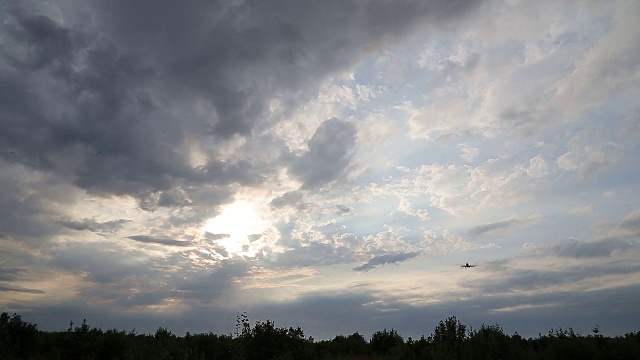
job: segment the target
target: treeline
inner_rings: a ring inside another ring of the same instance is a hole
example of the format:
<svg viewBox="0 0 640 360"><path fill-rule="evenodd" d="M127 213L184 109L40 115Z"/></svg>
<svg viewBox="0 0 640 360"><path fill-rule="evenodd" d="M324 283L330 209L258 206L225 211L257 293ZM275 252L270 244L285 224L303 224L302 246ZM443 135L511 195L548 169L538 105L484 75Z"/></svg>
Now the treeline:
<svg viewBox="0 0 640 360"><path fill-rule="evenodd" d="M316 360L335 359L410 359L581 359L640 359L640 333L632 332L623 336L607 337L600 335L597 325L592 334L585 336L570 330L550 330L548 334L526 339L517 334L507 335L499 325L484 325L477 329L469 329L454 317L439 322L430 336L417 339L405 339L395 330L376 331L368 340L357 332L351 335L339 335L330 340L316 341L310 337L306 337L302 329L276 327L272 321L256 321L252 327L245 314L239 315L235 332L227 335L208 333L190 334L180 337L163 328L158 328L154 335L116 330L103 330L87 325L86 320L79 326L74 327L72 322L66 331L47 332L38 330L36 325L23 321L20 315L0 314L0 359L181 359L227 359L231 360L308 359Z"/></svg>

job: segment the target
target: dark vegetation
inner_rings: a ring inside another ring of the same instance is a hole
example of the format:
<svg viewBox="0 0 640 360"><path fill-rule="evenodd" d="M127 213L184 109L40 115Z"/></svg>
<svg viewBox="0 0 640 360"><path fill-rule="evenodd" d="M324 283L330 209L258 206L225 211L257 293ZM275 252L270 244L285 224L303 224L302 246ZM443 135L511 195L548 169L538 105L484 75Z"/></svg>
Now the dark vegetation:
<svg viewBox="0 0 640 360"><path fill-rule="evenodd" d="M257 321L252 327L245 313L238 316L235 333L226 335L219 335L211 333L187 334L183 337L176 336L164 328L158 328L154 335L114 330L103 330L87 325L86 320L79 326L74 327L72 322L66 331L47 332L38 330L36 325L23 321L19 315L2 313L0 317L0 359L242 359L360 359L582 359L640 359L640 333L634 331L623 336L607 337L601 335L596 325L591 335L576 334L573 330L550 330L548 334L526 339L517 334L507 336L499 325L484 325L477 329L469 329L454 317L441 321L430 336L417 339L404 339L395 329L378 331L368 339L357 332L351 335L339 335L330 340L317 341L305 335L301 328L279 328L271 321Z"/></svg>

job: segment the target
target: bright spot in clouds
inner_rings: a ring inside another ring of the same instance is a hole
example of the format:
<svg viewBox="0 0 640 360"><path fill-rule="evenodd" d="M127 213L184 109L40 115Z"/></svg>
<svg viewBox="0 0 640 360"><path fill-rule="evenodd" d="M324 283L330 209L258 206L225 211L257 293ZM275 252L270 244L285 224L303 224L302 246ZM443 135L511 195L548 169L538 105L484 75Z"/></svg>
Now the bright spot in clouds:
<svg viewBox="0 0 640 360"><path fill-rule="evenodd" d="M208 233L221 236L215 241L224 248L227 253L234 255L247 255L251 256L255 255L257 248L251 246L252 241L256 241L271 223L263 218L257 208L257 204L250 201L240 200L224 206L221 210L220 214L205 223L203 230Z"/></svg>
<svg viewBox="0 0 640 360"><path fill-rule="evenodd" d="M636 330L640 320L640 102L640 1L372 0L183 0L72 0L38 1L0 0L0 310L19 313L44 329L56 330L85 318L96 327L154 331L167 322L171 331L231 333L237 312L247 311L252 321L271 319L283 326L299 326L317 339L394 328L406 337L428 335L439 320L454 315L468 325L495 324L528 337L562 325L587 334L596 323L612 335ZM460 264L478 264L461 272Z"/></svg>

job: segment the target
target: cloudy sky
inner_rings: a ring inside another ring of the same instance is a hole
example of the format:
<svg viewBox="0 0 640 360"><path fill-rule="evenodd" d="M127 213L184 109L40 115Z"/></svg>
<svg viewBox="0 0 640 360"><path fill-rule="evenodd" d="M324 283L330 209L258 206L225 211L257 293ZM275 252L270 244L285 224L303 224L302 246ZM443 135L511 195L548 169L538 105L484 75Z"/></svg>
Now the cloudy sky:
<svg viewBox="0 0 640 360"><path fill-rule="evenodd" d="M300 326L315 339L394 328L404 336L430 335L438 321L454 314L467 325L500 324L508 332L532 336L563 326L588 334L597 323L608 336L640 330L640 31L639 1L361 0L198 0L177 2L168 0L4 1L0 3L0 311L16 312L45 330L61 330L86 318L91 326L151 332L163 325L178 334L193 332L233 333L237 313L246 311L251 321L271 319L279 326Z"/></svg>

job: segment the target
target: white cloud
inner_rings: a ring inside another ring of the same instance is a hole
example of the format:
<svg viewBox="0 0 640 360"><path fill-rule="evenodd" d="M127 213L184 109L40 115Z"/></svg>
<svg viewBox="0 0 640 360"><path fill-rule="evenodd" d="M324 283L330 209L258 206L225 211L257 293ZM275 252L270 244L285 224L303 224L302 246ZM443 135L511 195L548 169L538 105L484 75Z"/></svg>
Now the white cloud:
<svg viewBox="0 0 640 360"><path fill-rule="evenodd" d="M624 91L638 92L638 81L640 77L640 61L637 56L640 52L640 40L636 35L640 30L640 26L636 20L636 14L640 11L639 4L634 1L617 1L611 3L613 10L610 29L599 38L595 42L577 63L574 71L570 74L558 85L556 97L558 105L564 107L570 116L575 116L588 109L592 109L606 100L616 96Z"/></svg>
<svg viewBox="0 0 640 360"><path fill-rule="evenodd" d="M418 217L422 222L426 222L430 220L428 211L425 209L414 209L408 199L402 197L398 206L398 211L399 211L408 215Z"/></svg>
<svg viewBox="0 0 640 360"><path fill-rule="evenodd" d="M526 171L528 175L536 178L541 177L548 175L548 165L545 159L541 155L537 155L529 161L529 166Z"/></svg>
<svg viewBox="0 0 640 360"><path fill-rule="evenodd" d="M460 148L462 154L460 156L464 161L470 162L474 160L477 156L479 153L479 149L477 148L471 147L465 144L457 144Z"/></svg>
<svg viewBox="0 0 640 360"><path fill-rule="evenodd" d="M424 165L415 170L415 179L413 183L417 192L428 194L432 205L457 216L471 213L482 207L503 207L516 205L530 199L534 191L539 185L539 177L544 174L544 166L536 159L534 168L517 166L510 169L495 169L492 160L476 167L465 165L458 166L454 165L445 166L437 164L431 165Z"/></svg>

